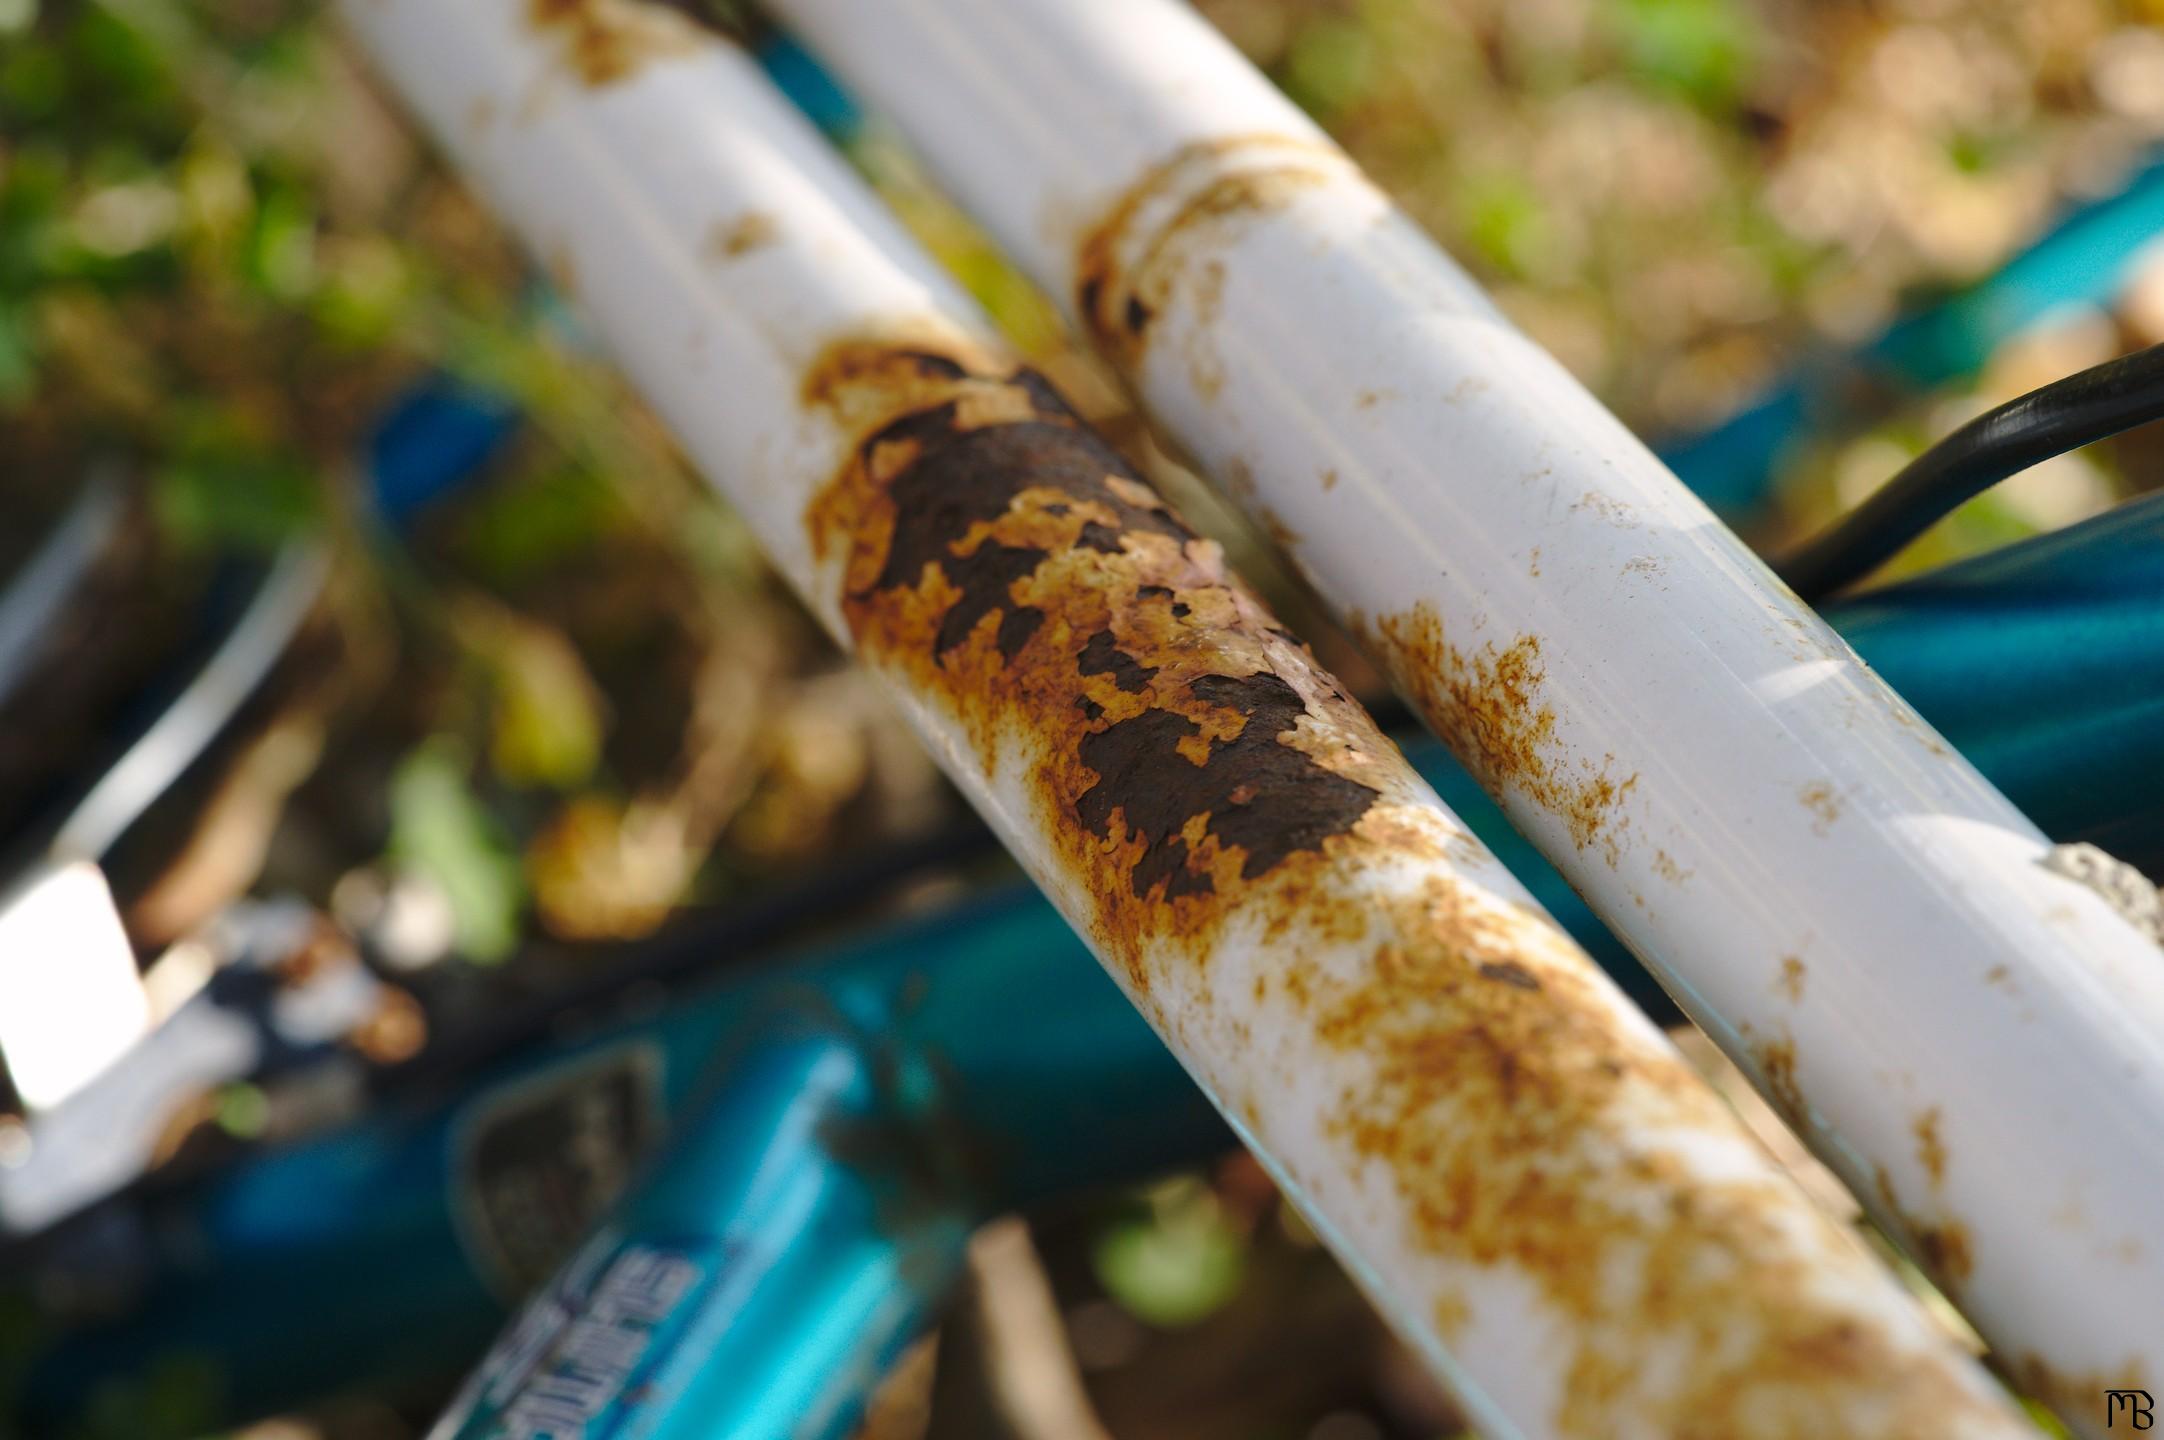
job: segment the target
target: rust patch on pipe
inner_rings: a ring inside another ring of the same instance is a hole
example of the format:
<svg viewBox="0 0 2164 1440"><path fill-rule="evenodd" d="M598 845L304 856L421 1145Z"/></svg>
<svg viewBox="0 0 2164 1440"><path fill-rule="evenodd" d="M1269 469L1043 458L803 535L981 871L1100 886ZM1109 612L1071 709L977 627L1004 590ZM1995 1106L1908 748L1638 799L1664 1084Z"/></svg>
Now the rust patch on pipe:
<svg viewBox="0 0 2164 1440"><path fill-rule="evenodd" d="M1831 826L1840 819L1843 809L1843 802L1832 782L1821 780L1803 785L1798 792L1798 799L1814 816L1812 827L1815 833L1822 835L1829 833Z"/></svg>
<svg viewBox="0 0 2164 1440"><path fill-rule="evenodd" d="M1917 1157L1935 1189L1944 1183L1947 1152L1939 1132L1940 1108L1935 1106L1919 1115L1914 1124L1917 1146Z"/></svg>
<svg viewBox="0 0 2164 1440"><path fill-rule="evenodd" d="M1974 1258L1970 1238L1965 1225L1953 1218L1924 1216L1910 1212L1901 1205L1889 1174L1883 1166L1875 1167L1875 1186L1878 1198L1899 1239L1925 1273L1950 1294L1956 1294L1973 1271Z"/></svg>
<svg viewBox="0 0 2164 1440"><path fill-rule="evenodd" d="M708 251L714 258L725 261L739 258L776 243L780 236L779 222L773 215L760 211L746 211L728 224L717 222L709 234Z"/></svg>
<svg viewBox="0 0 2164 1440"><path fill-rule="evenodd" d="M1085 427L1042 377L963 349L864 342L833 347L806 381L805 399L840 416L859 437L849 464L812 504L807 520L817 555L843 557L842 611L858 647L942 699L969 733L988 772L1005 745L1029 755L1051 833L1097 902L1097 937L1147 990L1139 960L1144 936L1201 936L1253 881L1319 859L1326 842L1348 835L1376 802L1394 756L1362 712L1225 569L1219 547L1191 532L1117 453Z"/></svg>
<svg viewBox="0 0 2164 1440"><path fill-rule="evenodd" d="M1411 610L1354 628L1365 649L1383 659L1399 689L1413 699L1435 731L1471 772L1491 789L1512 789L1563 821L1578 850L1596 847L1611 866L1617 862L1629 820L1618 812L1637 783L1637 775L1614 779L1612 755L1597 762L1568 756L1555 736L1556 714L1539 696L1546 673L1539 638L1524 634L1499 651L1491 642L1469 655L1447 641L1440 616L1425 602Z"/></svg>
<svg viewBox="0 0 2164 1440"><path fill-rule="evenodd" d="M1783 991L1792 1003L1801 1003L1804 997L1807 968L1804 961L1799 956L1789 955L1782 958L1780 984Z"/></svg>
<svg viewBox="0 0 2164 1440"><path fill-rule="evenodd" d="M653 60L696 52L715 39L679 11L644 0L528 0L527 19L534 30L554 39L565 62L585 85L598 88L628 80Z"/></svg>
<svg viewBox="0 0 2164 1440"><path fill-rule="evenodd" d="M1809 1111L1796 1077L1796 1055L1792 1038L1764 1041L1755 1048L1754 1056L1765 1079L1765 1090L1768 1100L1792 1129L1804 1129Z"/></svg>
<svg viewBox="0 0 2164 1440"><path fill-rule="evenodd" d="M1498 908L1469 903L1463 889L1439 880L1405 903L1359 983L1314 983L1309 1007L1324 1043L1376 1057L1371 1082L1345 1092L1325 1120L1332 1131L1395 1177L1421 1248L1457 1261L1526 1276L1568 1324L1556 1434L1590 1437L1618 1434L1801 1440L1839 1433L1935 1440L1997 1412L1942 1365L1924 1363L1842 1302L1815 1301L1819 1266L1865 1263L1822 1216L1808 1214L1809 1241L1798 1244L1799 1199L1771 1173L1717 1183L1691 1176L1679 1155L1644 1143L1646 1133L1727 1132L1734 1119L1678 1057L1618 1028L1592 990L1602 982L1578 965L1526 948L1523 929ZM1653 1357L1689 1357L1678 1369Z"/></svg>
<svg viewBox="0 0 2164 1440"><path fill-rule="evenodd" d="M1212 257L1246 224L1280 210L1305 191L1353 172L1341 151L1328 143L1282 134L1258 133L1215 138L1188 145L1140 177L1079 243L1076 267L1076 309L1083 325L1103 349L1123 365L1132 365L1144 354L1153 320L1171 303L1179 286L1192 280L1197 332L1206 333L1213 323L1224 280L1223 266ZM1224 373L1214 354L1198 349L1190 358L1199 392L1213 396Z"/></svg>

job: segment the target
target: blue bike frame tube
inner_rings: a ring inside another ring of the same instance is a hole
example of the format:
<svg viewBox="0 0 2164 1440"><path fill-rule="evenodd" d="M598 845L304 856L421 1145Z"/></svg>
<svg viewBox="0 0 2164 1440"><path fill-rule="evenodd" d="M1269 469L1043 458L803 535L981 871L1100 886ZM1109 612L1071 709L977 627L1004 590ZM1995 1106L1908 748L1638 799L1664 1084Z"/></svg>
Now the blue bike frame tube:
<svg viewBox="0 0 2164 1440"><path fill-rule="evenodd" d="M722 1055L652 1170L500 1337L433 1434L436 1440L489 1440L505 1434L619 1440L839 1440L860 1420L865 1394L941 1302L959 1269L976 1213L947 1165L936 1101L902 1078L911 1061L818 1016L816 1007L792 1007L752 1020Z"/></svg>

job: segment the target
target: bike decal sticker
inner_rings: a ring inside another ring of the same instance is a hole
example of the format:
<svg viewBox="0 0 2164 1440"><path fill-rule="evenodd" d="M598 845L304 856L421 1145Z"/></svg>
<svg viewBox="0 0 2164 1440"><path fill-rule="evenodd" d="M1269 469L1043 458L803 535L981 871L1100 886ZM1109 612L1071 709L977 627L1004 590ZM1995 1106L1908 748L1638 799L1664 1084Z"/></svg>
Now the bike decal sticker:
<svg viewBox="0 0 2164 1440"><path fill-rule="evenodd" d="M585 1056L485 1094L453 1128L453 1207L464 1248L487 1284L509 1304L542 1286L621 1192L639 1161L650 1151L661 1130L661 1054L643 1041Z"/></svg>

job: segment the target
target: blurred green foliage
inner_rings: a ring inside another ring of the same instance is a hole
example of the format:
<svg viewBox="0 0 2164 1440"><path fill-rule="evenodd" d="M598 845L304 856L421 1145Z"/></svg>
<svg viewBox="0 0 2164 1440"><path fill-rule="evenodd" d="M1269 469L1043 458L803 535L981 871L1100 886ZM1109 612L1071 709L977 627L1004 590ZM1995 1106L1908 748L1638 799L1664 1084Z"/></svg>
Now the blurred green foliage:
<svg viewBox="0 0 2164 1440"><path fill-rule="evenodd" d="M1245 1273L1246 1239L1230 1224L1214 1191L1195 1178L1181 1177L1150 1188L1104 1226L1093 1249L1094 1271L1103 1288L1131 1313L1150 1324L1171 1328L1197 1324L1226 1305L1237 1293Z"/></svg>
<svg viewBox="0 0 2164 1440"><path fill-rule="evenodd" d="M435 881L449 903L456 925L456 942L461 954L473 961L487 963L504 960L518 943L525 892L521 863L500 826L470 788L471 761L451 741L439 739L420 747L399 766L391 781L389 796L391 830L388 852L395 862L417 868Z"/></svg>

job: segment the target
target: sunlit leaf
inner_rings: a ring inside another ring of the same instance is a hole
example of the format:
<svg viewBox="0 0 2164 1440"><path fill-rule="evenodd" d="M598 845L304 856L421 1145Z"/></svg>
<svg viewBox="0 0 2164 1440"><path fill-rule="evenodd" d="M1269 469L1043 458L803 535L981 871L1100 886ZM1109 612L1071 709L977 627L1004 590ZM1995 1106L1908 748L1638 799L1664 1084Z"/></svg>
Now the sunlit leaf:
<svg viewBox="0 0 2164 1440"><path fill-rule="evenodd" d="M391 818L390 855L395 862L420 870L437 884L449 901L455 918L459 950L467 959L487 963L505 959L516 946L525 891L520 864L500 829L468 784L470 765L459 744L440 737L411 753L392 778L389 800Z"/></svg>
<svg viewBox="0 0 2164 1440"><path fill-rule="evenodd" d="M1113 1223L1098 1238L1091 1255L1098 1280L1113 1298L1138 1318L1166 1328L1189 1326L1209 1317L1236 1295L1245 1273L1246 1243L1226 1218L1213 1193L1199 1183L1187 1182L1160 1188L1145 1211Z"/></svg>

